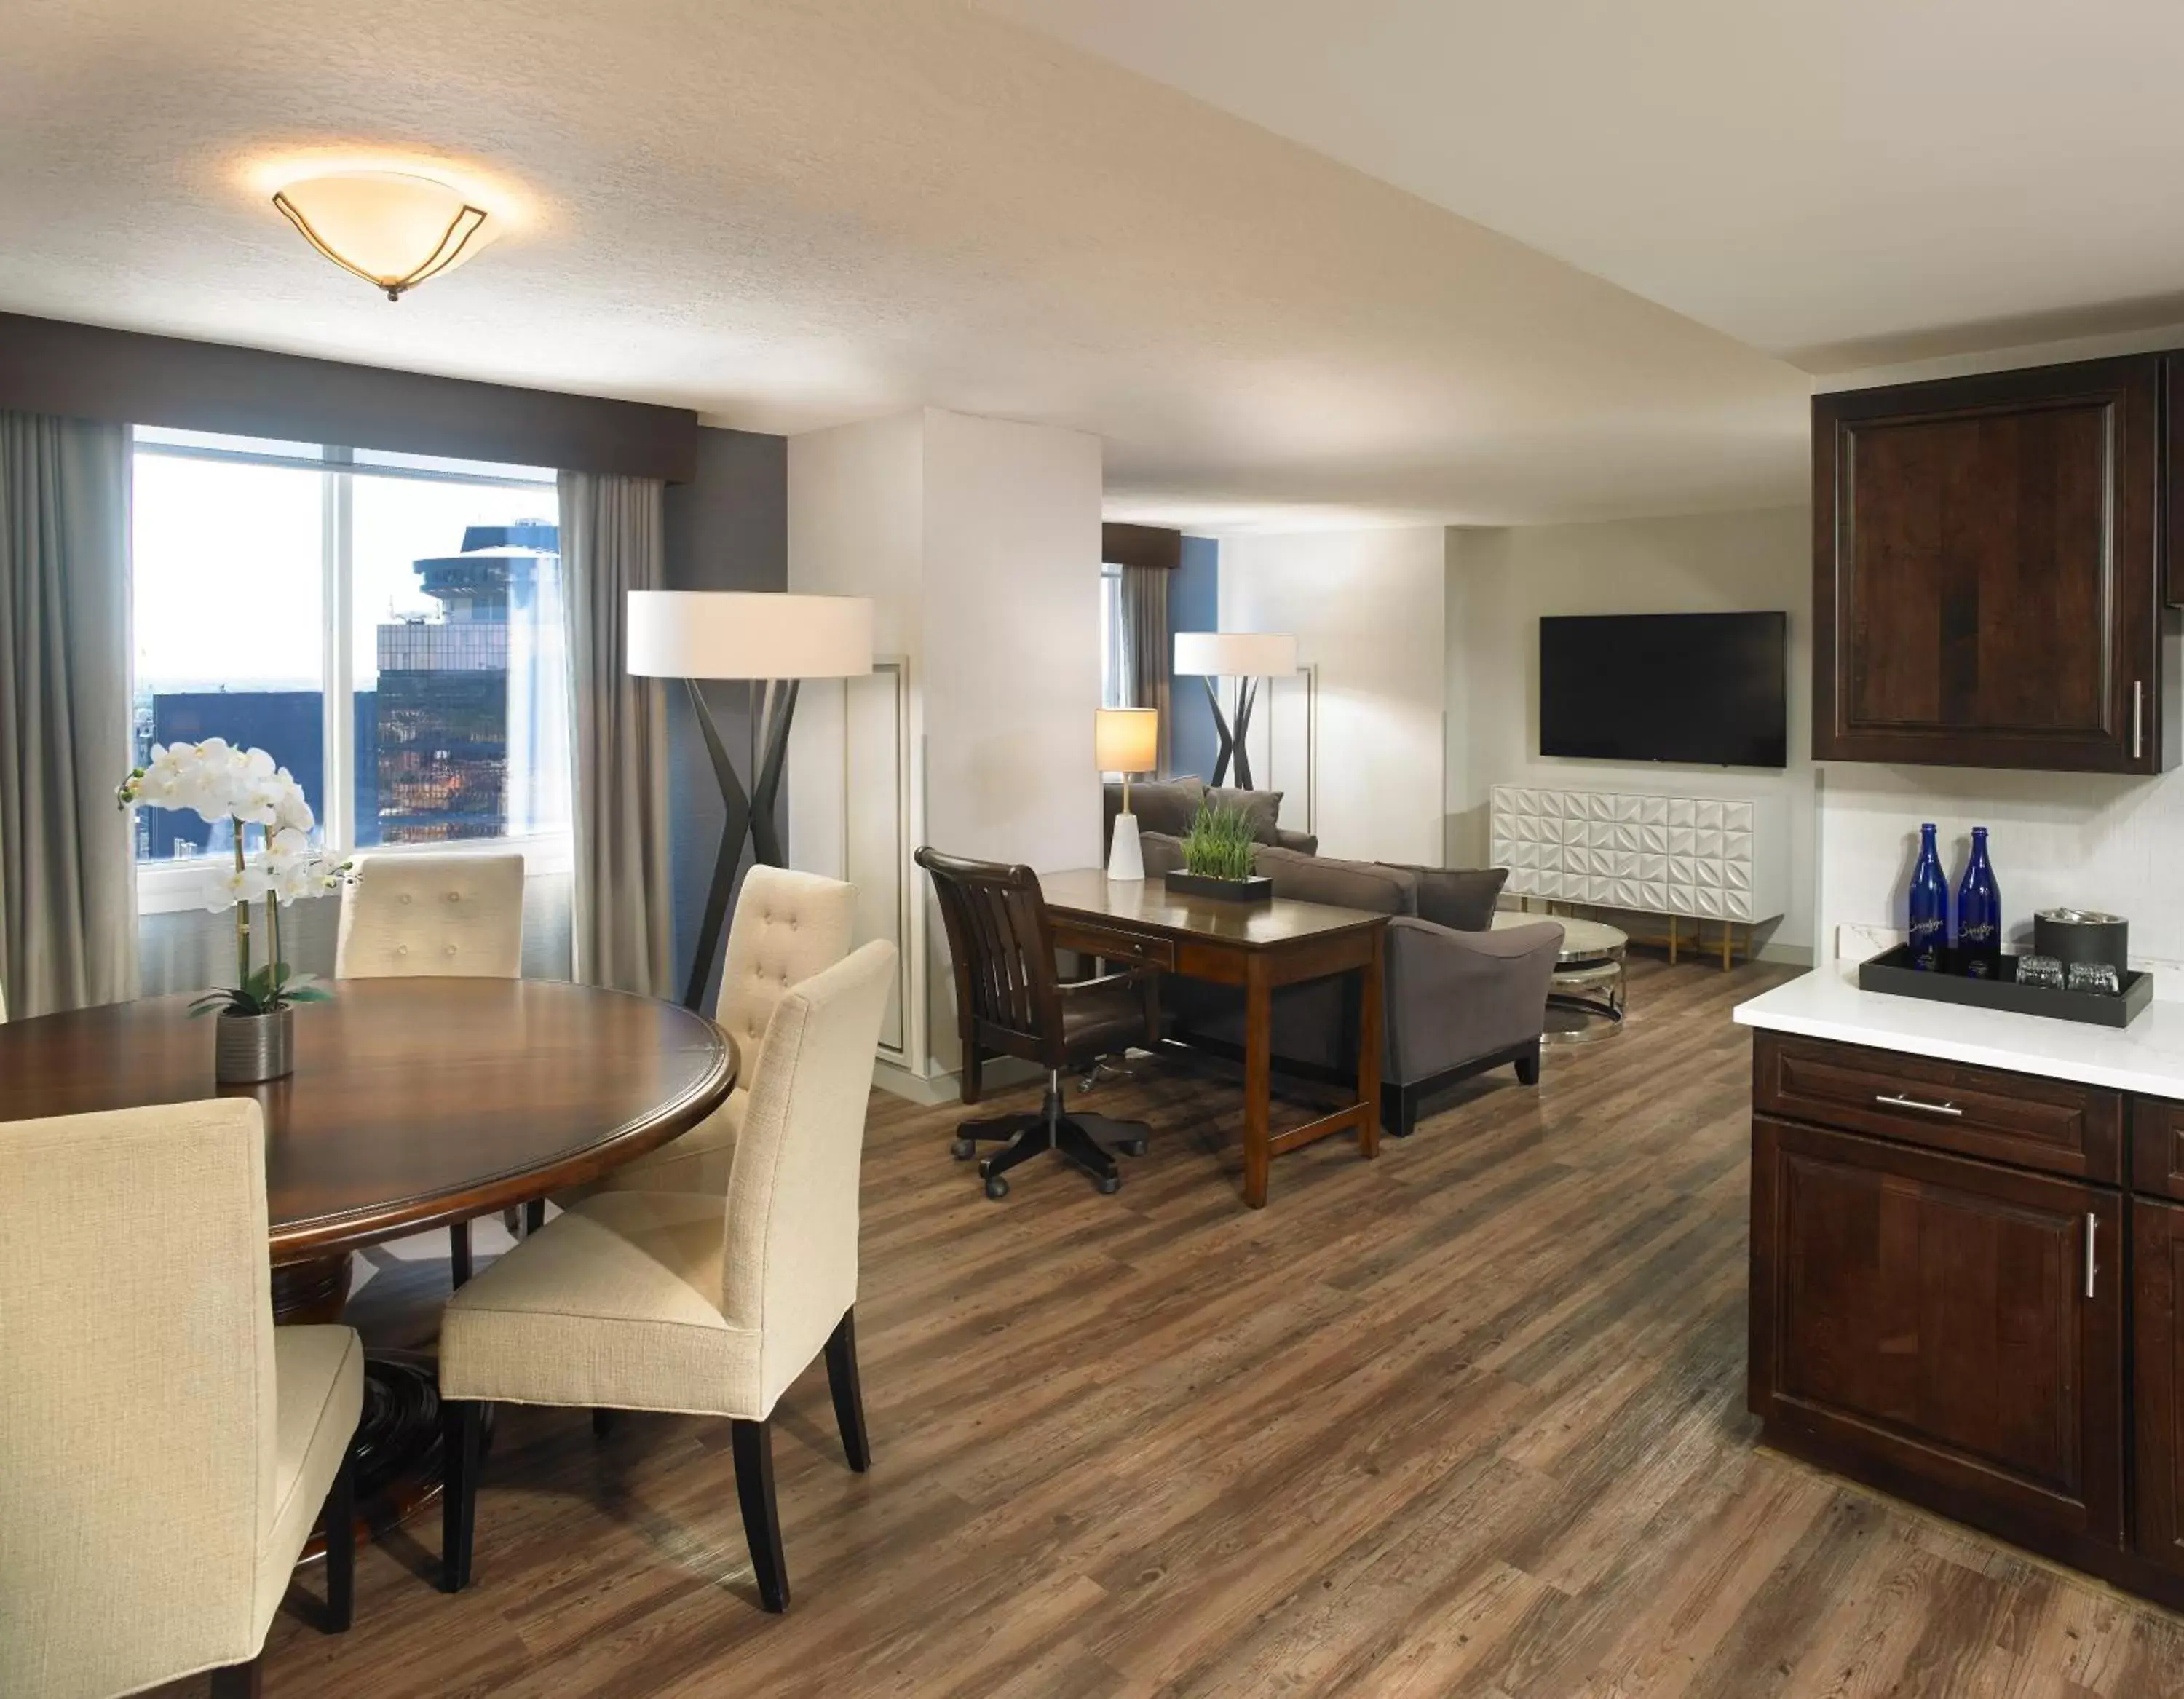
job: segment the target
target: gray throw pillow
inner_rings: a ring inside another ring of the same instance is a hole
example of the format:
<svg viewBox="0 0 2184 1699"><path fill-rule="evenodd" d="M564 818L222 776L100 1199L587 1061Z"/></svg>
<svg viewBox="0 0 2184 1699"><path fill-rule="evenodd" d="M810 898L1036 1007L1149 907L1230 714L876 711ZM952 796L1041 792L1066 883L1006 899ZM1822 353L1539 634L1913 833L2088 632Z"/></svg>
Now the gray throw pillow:
<svg viewBox="0 0 2184 1699"><path fill-rule="evenodd" d="M1243 812L1248 821L1254 842L1272 846L1278 842L1277 825L1279 809L1284 793L1225 787L1205 790L1205 799L1210 806L1233 808Z"/></svg>
<svg viewBox="0 0 2184 1699"><path fill-rule="evenodd" d="M1140 833L1158 833L1178 837L1188 832L1206 790L1202 782L1193 776L1162 781L1134 782L1130 788L1131 810L1139 820Z"/></svg>
<svg viewBox="0 0 2184 1699"><path fill-rule="evenodd" d="M1171 834L1155 832L1140 832L1141 853L1145 871L1148 876L1162 876L1184 867L1184 851L1181 838Z"/></svg>
<svg viewBox="0 0 2184 1699"><path fill-rule="evenodd" d="M1394 863L1416 877L1418 917L1454 931L1480 932L1490 930L1497 899L1510 872L1505 867L1458 871Z"/></svg>

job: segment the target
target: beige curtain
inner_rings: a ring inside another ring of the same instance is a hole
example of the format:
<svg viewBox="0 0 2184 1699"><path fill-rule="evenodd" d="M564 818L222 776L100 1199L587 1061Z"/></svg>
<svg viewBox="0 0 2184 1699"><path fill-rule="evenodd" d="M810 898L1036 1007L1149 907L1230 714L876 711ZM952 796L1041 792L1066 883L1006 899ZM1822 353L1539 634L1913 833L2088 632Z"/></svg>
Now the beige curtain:
<svg viewBox="0 0 2184 1699"><path fill-rule="evenodd" d="M114 792L131 766L129 519L130 454L126 426L0 411L0 994L15 1018L133 998L138 990L133 839Z"/></svg>
<svg viewBox="0 0 2184 1699"><path fill-rule="evenodd" d="M663 587L663 487L660 480L567 471L560 473L560 534L570 660L576 855L572 907L573 977L578 981L666 998L671 991L671 909L666 783L667 749L664 701L658 681L632 677L625 671L627 592Z"/></svg>
<svg viewBox="0 0 2184 1699"><path fill-rule="evenodd" d="M1122 618L1123 705L1157 710L1159 772L1163 777L1170 771L1172 631L1168 604L1170 571L1157 566L1124 565L1121 570L1119 604Z"/></svg>

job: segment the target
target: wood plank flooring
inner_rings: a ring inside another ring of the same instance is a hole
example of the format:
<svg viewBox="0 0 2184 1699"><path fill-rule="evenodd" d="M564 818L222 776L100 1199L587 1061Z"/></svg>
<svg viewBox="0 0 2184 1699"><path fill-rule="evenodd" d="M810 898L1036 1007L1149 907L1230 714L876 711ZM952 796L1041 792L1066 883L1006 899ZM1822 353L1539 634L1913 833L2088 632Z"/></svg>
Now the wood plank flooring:
<svg viewBox="0 0 2184 1699"><path fill-rule="evenodd" d="M1743 1407L1749 1039L1726 1011L1784 972L1633 961L1628 1030L1597 1047L1551 1050L1536 1092L1502 1074L1476 1081L1372 1165L1336 1140L1277 1161L1269 1210L1241 1208L1234 1087L1162 1066L1085 1101L1153 1122L1153 1149L1109 1199L1056 1166L1033 1165L997 1206L946 1153L956 1115L875 1095L868 1145L859 1329L876 1462L866 1478L846 1470L817 1366L783 1401L775 1449L794 1605L779 1619L756 1608L723 1424L635 1416L594 1442L585 1412L509 1411L484 1475L474 1590L454 1600L432 1590L437 1518L359 1555L355 1628L331 1640L285 1611L269 1641L269 1696L967 1695L1056 1699L1139 1694L1755 1699L1780 1696L2141 1696L2184 1694L2184 1621L1756 1449ZM399 1335L445 1266L388 1262L354 1306L368 1332Z"/></svg>

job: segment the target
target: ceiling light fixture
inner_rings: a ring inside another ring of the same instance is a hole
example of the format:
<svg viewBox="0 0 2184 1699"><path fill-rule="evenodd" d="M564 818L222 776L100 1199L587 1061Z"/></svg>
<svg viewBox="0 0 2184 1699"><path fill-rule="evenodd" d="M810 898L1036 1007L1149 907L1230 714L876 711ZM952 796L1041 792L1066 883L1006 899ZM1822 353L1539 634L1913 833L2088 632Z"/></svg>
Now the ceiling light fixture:
<svg viewBox="0 0 2184 1699"><path fill-rule="evenodd" d="M372 170L332 173L289 182L273 196L273 203L321 255L385 292L389 301L427 279L451 270L488 244L497 231L487 231L488 214L454 188L436 180L405 172Z"/></svg>

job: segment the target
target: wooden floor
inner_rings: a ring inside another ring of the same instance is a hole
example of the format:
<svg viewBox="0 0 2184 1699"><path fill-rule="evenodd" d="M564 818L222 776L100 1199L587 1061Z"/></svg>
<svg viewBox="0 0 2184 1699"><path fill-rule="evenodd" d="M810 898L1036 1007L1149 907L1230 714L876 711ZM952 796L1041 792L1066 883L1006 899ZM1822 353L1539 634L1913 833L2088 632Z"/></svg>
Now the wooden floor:
<svg viewBox="0 0 2184 1699"><path fill-rule="evenodd" d="M1110 1199L1057 1167L1032 1167L998 1206L946 1154L952 1115L876 1095L868 1145L860 1328L876 1464L867 1478L844 1468L820 1369L802 1378L779 1408L777 1460L794 1606L779 1619L756 1607L722 1423L636 1417L595 1443L584 1412L511 1411L486 1468L473 1590L452 1600L431 1589L437 1519L360 1555L354 1629L328 1640L286 1611L270 1640L269 1696L521 1696L1319 1694L1435 1696L2111 1695L2184 1694L2184 1622L1756 1449L1743 1407L1749 1041L1726 1011L1783 972L1634 961L1628 1030L1595 1048L1551 1051L1540 1089L1484 1078L1369 1166L1338 1140L1277 1161L1269 1210L1240 1206L1234 1089L1166 1069L1091 1100L1154 1122L1154 1149ZM400 1330L402 1303L445 1271L408 1264L373 1280L356 1306L369 1329Z"/></svg>

